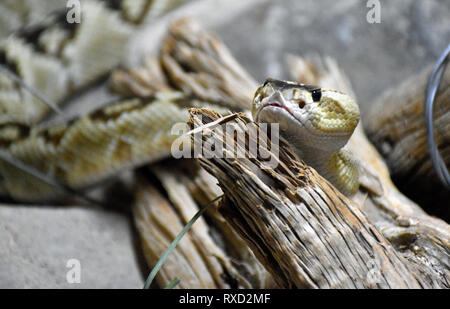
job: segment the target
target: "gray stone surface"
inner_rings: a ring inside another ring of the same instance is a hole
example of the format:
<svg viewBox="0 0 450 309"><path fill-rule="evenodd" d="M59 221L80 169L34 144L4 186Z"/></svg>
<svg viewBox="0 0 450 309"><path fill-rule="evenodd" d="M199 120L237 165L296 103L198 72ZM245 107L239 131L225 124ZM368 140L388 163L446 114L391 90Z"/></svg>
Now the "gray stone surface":
<svg viewBox="0 0 450 309"><path fill-rule="evenodd" d="M144 282L139 267L132 227L129 219L125 216L107 211L78 208L44 208L20 206L10 206L0 205L0 288L141 288ZM79 259L81 266L81 282L69 284L66 279L66 274L72 268L67 268L66 264L69 259Z"/></svg>

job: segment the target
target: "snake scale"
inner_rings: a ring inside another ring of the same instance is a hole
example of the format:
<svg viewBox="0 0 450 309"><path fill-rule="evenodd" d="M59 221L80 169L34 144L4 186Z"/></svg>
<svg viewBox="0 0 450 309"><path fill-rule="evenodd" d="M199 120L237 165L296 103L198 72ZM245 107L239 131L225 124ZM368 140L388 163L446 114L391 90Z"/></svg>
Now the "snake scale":
<svg viewBox="0 0 450 309"><path fill-rule="evenodd" d="M177 136L169 134L173 124L188 121L190 107L207 107L224 114L252 109L255 121L265 122L280 122L281 136L288 140L302 159L316 169L344 193L351 194L358 188L357 168L350 154L342 149L351 135L359 120L359 108L348 95L336 91L323 89L292 82L269 80L257 89L256 83L236 61L228 50L216 37L202 29L197 23L189 19L182 19L172 23L162 45L158 60L150 57L141 67L115 71L110 75L111 90L122 95L117 101L89 113L57 125L34 124L47 112L46 107L38 111L31 109L31 114L25 114L26 106L38 103L16 85L2 77L1 103L4 118L0 117L0 148L10 156L73 189L83 189L114 175L123 170L159 160L170 155L170 145ZM18 168L0 159L0 185L2 193L17 200L32 201L52 199L63 192ZM97 69L82 81L76 83L76 74L68 69L62 77L57 66L51 71L40 72L46 77L34 86L48 96L50 86L60 88L61 92L52 94L51 99L57 101L64 96L63 92L77 88L98 76L103 69ZM8 66L13 67L15 53L5 45L1 51ZM15 69L16 74L26 74L27 62L17 58ZM11 107L21 100L29 100L20 111ZM60 41L62 49L71 42ZM62 87L60 83L67 83L71 87ZM93 43L94 37L84 39Z"/></svg>

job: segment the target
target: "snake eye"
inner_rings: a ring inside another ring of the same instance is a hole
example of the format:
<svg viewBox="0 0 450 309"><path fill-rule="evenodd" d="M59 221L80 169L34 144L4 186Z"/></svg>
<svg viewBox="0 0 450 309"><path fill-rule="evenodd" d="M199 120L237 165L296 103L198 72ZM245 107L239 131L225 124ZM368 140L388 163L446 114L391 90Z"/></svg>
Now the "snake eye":
<svg viewBox="0 0 450 309"><path fill-rule="evenodd" d="M270 82L274 81L273 80L272 78L267 78L263 84L263 87L267 86Z"/></svg>
<svg viewBox="0 0 450 309"><path fill-rule="evenodd" d="M316 89L312 91L312 98L314 102L319 102L321 99L321 91L320 89Z"/></svg>

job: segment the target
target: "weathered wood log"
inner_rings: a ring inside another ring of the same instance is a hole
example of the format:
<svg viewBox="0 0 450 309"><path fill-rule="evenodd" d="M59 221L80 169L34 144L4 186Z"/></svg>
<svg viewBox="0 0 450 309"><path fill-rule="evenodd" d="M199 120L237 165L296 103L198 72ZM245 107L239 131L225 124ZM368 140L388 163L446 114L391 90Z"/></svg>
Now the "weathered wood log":
<svg viewBox="0 0 450 309"><path fill-rule="evenodd" d="M122 95L144 97L150 95L156 90L178 90L204 100L201 106L213 106L217 109L223 104L222 110L249 108L255 85L252 79L232 56L223 43L214 36L200 28L197 23L189 19L181 19L171 24L168 35L164 39L159 56L160 62L156 63L152 57L147 58L143 66L125 71L116 71L111 78L113 89ZM207 173L193 160L173 160L152 165L151 172L154 182L159 183L156 187L147 183L138 187L135 208L135 218L145 250L149 267L153 267L166 246L169 238L165 238L165 246L152 244L159 236L154 235L166 234L169 229L173 238L182 228L178 225L170 226L157 222L166 222L164 218L149 220L144 218L140 213L151 213L162 208L183 224L188 222L201 205L205 205L223 193L216 183L216 179ZM212 274L202 275L196 271L197 279L180 284L179 287L205 288L213 287L264 288L276 287L272 277L258 261L243 240L231 228L213 204L204 215L206 220L202 219L193 226L193 230L188 235L193 233L207 245L207 253L192 245L176 249L179 253L188 250L187 255L203 257L200 268L216 259L220 265L211 270ZM161 271L163 275L157 276L158 286L163 287L169 283L172 278L166 274L170 269L170 274L180 273L184 279L193 274L188 265L193 269L192 261L177 262L169 259ZM159 193L159 199L143 198L155 190Z"/></svg>
<svg viewBox="0 0 450 309"><path fill-rule="evenodd" d="M241 66L231 54L227 47L214 35L206 31L194 20L190 18L183 18L174 22L169 26L168 35L164 38L160 55L161 64L171 85L187 94L191 94L198 98L207 102L214 102L223 105L228 108L239 111L246 108L250 108L250 104L257 85L253 79Z"/></svg>
<svg viewBox="0 0 450 309"><path fill-rule="evenodd" d="M272 277L258 261L242 239L231 229L217 209L217 203L209 207L204 217L198 220L169 257L155 279L158 287L166 287L176 276L181 280L177 288L267 288L276 287ZM145 178L141 172L137 182L136 199L133 209L135 222L140 235L144 253L149 267L153 267L175 237L201 207L222 194L213 177L205 172L194 160L171 160L154 165L147 170Z"/></svg>
<svg viewBox="0 0 450 309"><path fill-rule="evenodd" d="M386 256L390 257L392 246L401 262L392 262L403 264L405 259L408 270L412 264L414 277L419 269L421 274L417 280L420 284L423 277L428 277L430 284L425 286L449 287L450 265L449 258L450 228L445 222L427 215L419 206L408 199L393 185L387 168L382 158L365 136L360 125L346 147L360 160L361 172L361 187L358 193L352 198L354 202L352 207L356 206L367 215L368 221L376 227L391 244ZM248 282L252 288L273 287L270 278L244 242L227 224L214 206L206 214L209 235L214 235L213 239L232 261L236 261L233 265L242 275L244 280L235 279L239 286L246 287ZM171 207L176 216L185 212L175 207L184 207L184 203L174 199L179 206L174 207L172 198L175 194L167 195L171 182L164 180L166 174L182 182L198 205L203 205L222 193L217 186L215 178L201 169L193 168L194 163L176 164L172 161L152 170L163 186L157 186L165 199L167 207ZM339 90L352 94L351 86L333 59L329 58L325 61L317 57L307 60L293 57L293 61L298 61L290 66L296 79L306 83ZM230 87L215 89L220 82L220 74L214 74L215 70L205 71L205 67L196 62L199 58L189 57L190 53L179 53L177 57L172 57L173 53L168 50L166 52L181 75L186 77L179 81L189 80L196 83L201 80L208 81L208 94L219 94L222 101L235 100L226 98ZM369 286L374 286L379 272L375 266L379 261L374 258L366 261L366 270L370 270L365 277ZM254 89L244 87L240 90L248 99L253 94ZM348 241L354 248L360 245L353 245L354 238L349 237L337 244L347 246ZM333 231L324 230L317 233L324 239ZM146 246L153 250L158 250L158 246L153 247L149 239ZM175 269L180 264L168 262L168 267ZM183 37L178 37L179 42L172 46L182 46ZM154 256L153 260L147 260L151 268L156 261ZM191 218L179 217L180 222L186 222ZM345 287L334 282L329 287ZM314 264L317 269L328 269L328 264L322 268ZM167 228L166 226L156 225L156 229ZM319 282L327 281L324 276ZM154 207L150 204L142 207ZM203 75L202 79L194 78ZM287 190L289 196L294 195ZM309 243L305 248L309 251ZM166 70L164 74L171 74ZM365 227L365 220L361 225ZM141 235L145 243L145 236ZM165 281L159 285L164 286ZM310 264L305 264L306 269ZM193 70L187 70L190 66Z"/></svg>
<svg viewBox="0 0 450 309"><path fill-rule="evenodd" d="M370 138L375 144L385 158L392 174L404 177L419 177L427 181L436 177L432 168L427 141L424 114L424 102L426 85L433 67L429 67L398 85L388 90L375 100L365 120L365 127ZM447 68L443 76L435 101L434 125L437 145L446 164L450 166L450 68Z"/></svg>
<svg viewBox="0 0 450 309"><path fill-rule="evenodd" d="M170 204L158 190L148 182L141 180L137 192L137 200L133 210L135 223L143 241L141 241L145 257L150 267L153 267L172 241L181 230L185 223L181 221L174 209ZM201 249L193 238L193 235L189 234L182 239L177 247L168 258L167 262L160 271L156 279L156 283L161 287L167 286L174 278L180 278L179 288L223 288L228 286L226 282L214 275L218 273L216 261L202 255Z"/></svg>
<svg viewBox="0 0 450 309"><path fill-rule="evenodd" d="M256 288L278 288L273 278L256 258L245 242L230 226L221 214L217 210L217 203L208 208L204 216L208 226L210 235L214 235L213 239L218 246L222 248L240 275L235 280L239 285L237 286ZM165 163L157 169L152 169L160 179L167 178L168 175L172 180L176 179L180 187L184 186L194 201L199 205L205 205L224 193L217 184L217 179L200 167L196 160L179 160ZM170 181L161 181L164 187L172 186Z"/></svg>
<svg viewBox="0 0 450 309"><path fill-rule="evenodd" d="M260 261L265 265L280 286L288 288L394 288L445 287L444 281L433 273L425 273L421 268L402 257L368 220L355 203L345 197L315 171L302 163L287 144L281 139L279 147L271 147L270 157L278 163L275 168L268 168L264 160L267 156L259 154L253 159L248 146L257 142L254 138L271 141L264 131L258 129L258 135L249 134L247 129L251 121L241 114L233 121L238 134L245 134L245 144L240 143L225 129L217 130L218 126L204 127L202 131L202 140L215 145L226 145L232 141L245 157L226 156L227 149L223 149L222 157L216 157L217 150L203 145L203 156L200 160L202 166L217 178L226 198L221 205L220 211L246 241ZM216 120L220 115L205 109L192 109L190 123L194 128Z"/></svg>
<svg viewBox="0 0 450 309"><path fill-rule="evenodd" d="M399 253L413 263L417 264L428 272L434 273L442 279L446 286L450 286L449 280L450 274L450 259L449 255L450 239L450 228L448 224L434 217L427 215L421 207L402 194L392 182L388 168L382 157L366 137L360 123L346 146L359 161L360 169L360 180L361 186L359 192L352 198L368 217L371 221L395 247ZM354 93L348 80L340 69L336 61L331 58L322 59L314 55L314 57L290 57L289 62L292 76L306 83L316 84L323 87L340 90L346 93ZM363 125L367 119L363 117L362 121Z"/></svg>
<svg viewBox="0 0 450 309"><path fill-rule="evenodd" d="M450 209L442 204L450 198L450 192L443 187L432 166L425 123L424 109L425 89L433 67L429 66L421 72L388 90L375 100L365 119L364 124L369 137L386 160L393 177L404 192L432 213L450 221ZM436 145L446 165L450 167L450 68L447 68L442 78L435 100L434 123Z"/></svg>

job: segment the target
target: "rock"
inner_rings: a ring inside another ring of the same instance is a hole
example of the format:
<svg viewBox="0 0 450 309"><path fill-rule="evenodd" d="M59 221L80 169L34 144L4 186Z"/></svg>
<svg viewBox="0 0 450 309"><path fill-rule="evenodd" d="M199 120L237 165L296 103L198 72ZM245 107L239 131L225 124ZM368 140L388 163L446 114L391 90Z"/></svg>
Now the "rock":
<svg viewBox="0 0 450 309"><path fill-rule="evenodd" d="M128 217L108 211L77 208L63 208L12 206L1 205L0 210L0 274L0 288L142 288L144 281L139 266L133 228ZM70 259L77 259L80 263L80 283L68 283L66 279L67 272L76 270L73 264L69 269L66 265Z"/></svg>

